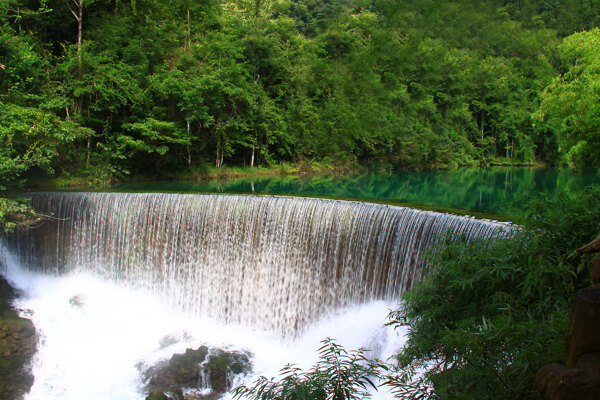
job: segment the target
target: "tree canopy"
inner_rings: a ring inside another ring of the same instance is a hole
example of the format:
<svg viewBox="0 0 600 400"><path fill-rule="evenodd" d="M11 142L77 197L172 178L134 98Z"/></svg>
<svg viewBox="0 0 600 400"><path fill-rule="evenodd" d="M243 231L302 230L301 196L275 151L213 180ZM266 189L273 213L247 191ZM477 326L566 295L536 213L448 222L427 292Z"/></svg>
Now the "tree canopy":
<svg viewBox="0 0 600 400"><path fill-rule="evenodd" d="M7 0L0 5L0 76L2 161L2 187L27 171L36 172L42 167L60 174L85 175L97 180L130 174L156 175L169 171L194 171L209 166L271 166L283 163L316 162L338 165L376 161L407 167L474 164L543 162L599 165L600 159L597 116L598 22L600 7L590 2L426 0L287 0L109 1Z"/></svg>

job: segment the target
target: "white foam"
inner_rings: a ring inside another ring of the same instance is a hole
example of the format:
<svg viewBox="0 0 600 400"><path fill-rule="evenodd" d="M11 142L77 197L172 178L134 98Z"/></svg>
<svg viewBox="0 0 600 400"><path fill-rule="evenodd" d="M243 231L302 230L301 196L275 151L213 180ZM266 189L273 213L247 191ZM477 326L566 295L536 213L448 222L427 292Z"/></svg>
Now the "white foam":
<svg viewBox="0 0 600 400"><path fill-rule="evenodd" d="M25 400L107 400L132 400L143 399L138 363L152 364L188 347L197 347L203 344L250 350L254 355L254 375L276 376L285 363L294 363L306 369L318 359L317 350L324 338L330 337L348 349L367 347L374 349L373 355L385 358L394 353L402 344L402 334L383 326L391 305L384 302L375 302L346 309L313 325L300 337L292 341L283 341L270 334L240 326L218 324L214 320L194 318L175 312L165 303L150 294L125 288L85 273L80 273L57 277L34 273L21 269L0 245L6 278L24 293L16 304L24 314L33 320L39 335L38 352L33 363L34 385ZM179 341L162 349L159 343L167 335L178 337ZM378 397L392 397L381 392ZM254 378L247 377L246 382Z"/></svg>

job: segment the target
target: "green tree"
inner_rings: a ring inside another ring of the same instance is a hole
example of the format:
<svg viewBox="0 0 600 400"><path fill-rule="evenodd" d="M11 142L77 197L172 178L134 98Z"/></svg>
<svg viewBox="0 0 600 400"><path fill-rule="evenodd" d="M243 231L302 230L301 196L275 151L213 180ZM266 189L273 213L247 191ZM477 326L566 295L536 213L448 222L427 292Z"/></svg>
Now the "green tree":
<svg viewBox="0 0 600 400"><path fill-rule="evenodd" d="M57 153L61 145L73 141L87 133L85 129L81 128L71 120L64 121L52 114L32 107L23 107L12 104L0 104L0 229L7 233L21 225L27 225L35 215L23 200L19 199L17 191L22 188L24 182L23 175L34 168L48 171L52 170L51 160Z"/></svg>
<svg viewBox="0 0 600 400"><path fill-rule="evenodd" d="M541 121L557 119L563 126L560 145L560 150L564 157L564 161L573 165L580 166L591 164L596 166L600 165L600 29L596 28L591 31L577 33L565 38L559 49L559 54L563 67L563 73L555 78L553 82L546 88L540 110L540 117Z"/></svg>

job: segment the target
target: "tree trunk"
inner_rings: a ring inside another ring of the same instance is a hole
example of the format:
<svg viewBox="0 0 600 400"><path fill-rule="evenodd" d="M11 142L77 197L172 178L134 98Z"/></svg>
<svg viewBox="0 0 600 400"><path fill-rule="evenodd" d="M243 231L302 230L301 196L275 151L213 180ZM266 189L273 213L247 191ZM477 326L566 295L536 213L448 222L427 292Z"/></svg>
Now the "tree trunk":
<svg viewBox="0 0 600 400"><path fill-rule="evenodd" d="M597 334L600 332L600 289L582 289L577 294L566 343L566 364L567 368L574 368L580 356L586 353L600 351L600 335Z"/></svg>
<svg viewBox="0 0 600 400"><path fill-rule="evenodd" d="M78 60L80 72L81 74L81 57L82 35L82 27L83 5L83 0L73 0L76 6L76 10L70 7L69 9L75 18L78 24L77 51Z"/></svg>
<svg viewBox="0 0 600 400"><path fill-rule="evenodd" d="M189 142L187 145L186 143L187 157L187 162L189 167L191 167L192 163L191 150ZM186 121L187 123L186 128L188 136L188 140L189 140L190 134L190 121Z"/></svg>
<svg viewBox="0 0 600 400"><path fill-rule="evenodd" d="M86 164L86 170L89 166L90 150L91 139L89 136L87 140L87 145Z"/></svg>
<svg viewBox="0 0 600 400"><path fill-rule="evenodd" d="M188 0L187 7L187 49L190 49L191 42L190 19L190 15L189 2ZM184 43L184 48L185 50L186 46Z"/></svg>
<svg viewBox="0 0 600 400"><path fill-rule="evenodd" d="M578 249L577 248L577 253L591 253L600 252L600 233L597 237L588 244Z"/></svg>
<svg viewBox="0 0 600 400"><path fill-rule="evenodd" d="M86 170L89 166L90 150L91 139L88 135L87 143L87 147L86 145L87 150L86 155ZM87 118L89 122L90 116L90 108L91 100L90 96L88 96L87 113Z"/></svg>
<svg viewBox="0 0 600 400"><path fill-rule="evenodd" d="M484 136L484 113L482 109L481 116L481 139L483 142Z"/></svg>
<svg viewBox="0 0 600 400"><path fill-rule="evenodd" d="M81 63L81 55L82 35L82 16L83 6L81 1L79 2L78 17L77 19L78 23L78 58Z"/></svg>
<svg viewBox="0 0 600 400"><path fill-rule="evenodd" d="M252 168L254 167L255 151L255 146L253 143L252 148L252 150L250 162L250 167Z"/></svg>
<svg viewBox="0 0 600 400"><path fill-rule="evenodd" d="M76 7L75 9L68 5L69 10L77 21L78 28L77 37L77 59L78 57L77 66L77 77L81 79L82 73L81 46L82 46L82 26L83 4L83 0L72 0ZM82 102L81 98L75 98L74 107L75 105L75 114L81 115L82 111Z"/></svg>
<svg viewBox="0 0 600 400"><path fill-rule="evenodd" d="M515 138L511 139L511 161L514 157L514 139Z"/></svg>

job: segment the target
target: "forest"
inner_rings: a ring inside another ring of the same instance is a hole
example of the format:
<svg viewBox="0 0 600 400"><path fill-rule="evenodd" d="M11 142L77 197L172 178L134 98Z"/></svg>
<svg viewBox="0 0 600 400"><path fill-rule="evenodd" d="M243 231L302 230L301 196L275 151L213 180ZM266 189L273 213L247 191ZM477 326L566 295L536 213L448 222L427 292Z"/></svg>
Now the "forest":
<svg viewBox="0 0 600 400"><path fill-rule="evenodd" d="M599 1L465 0L235 0L120 1L80 0L48 1L4 0L0 6L0 198L6 199L21 189L25 178L35 176L84 177L91 185L123 178L133 179L171 175L200 175L209 168L307 166L321 168L383 164L406 169L439 166L540 163L581 167L600 164L600 79L600 30L596 28L600 13ZM21 209L22 205L4 199L0 219Z"/></svg>

